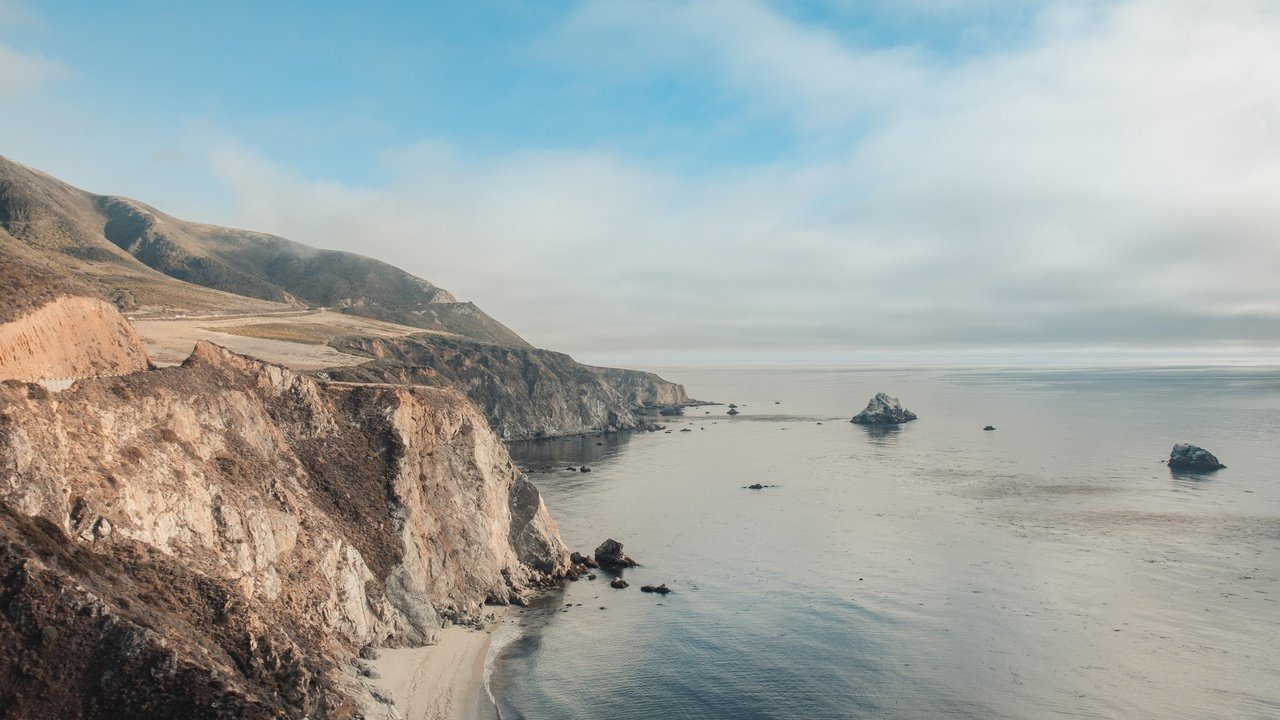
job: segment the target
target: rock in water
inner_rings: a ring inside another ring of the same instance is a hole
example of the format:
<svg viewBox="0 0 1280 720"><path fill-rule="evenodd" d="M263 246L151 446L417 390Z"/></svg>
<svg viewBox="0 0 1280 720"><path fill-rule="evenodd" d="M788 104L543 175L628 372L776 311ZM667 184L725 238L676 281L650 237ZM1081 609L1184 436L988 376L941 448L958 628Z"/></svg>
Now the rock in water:
<svg viewBox="0 0 1280 720"><path fill-rule="evenodd" d="M615 540L607 539L594 552L595 559L603 568L620 568L636 566L636 562L623 553L623 545Z"/></svg>
<svg viewBox="0 0 1280 720"><path fill-rule="evenodd" d="M1211 453L1200 447L1185 443L1180 443L1173 446L1168 463L1169 468L1175 471L1206 472L1218 470L1226 467Z"/></svg>
<svg viewBox="0 0 1280 720"><path fill-rule="evenodd" d="M866 408L851 419L852 423L867 425L894 425L916 420L916 414L902 407L898 399L891 397L885 393L879 392L869 402Z"/></svg>
<svg viewBox="0 0 1280 720"><path fill-rule="evenodd" d="M989 425L983 427L983 431L993 431L997 429L993 426Z"/></svg>
<svg viewBox="0 0 1280 720"><path fill-rule="evenodd" d="M610 587L617 589L626 589L630 584L621 578L614 578L610 583Z"/></svg>

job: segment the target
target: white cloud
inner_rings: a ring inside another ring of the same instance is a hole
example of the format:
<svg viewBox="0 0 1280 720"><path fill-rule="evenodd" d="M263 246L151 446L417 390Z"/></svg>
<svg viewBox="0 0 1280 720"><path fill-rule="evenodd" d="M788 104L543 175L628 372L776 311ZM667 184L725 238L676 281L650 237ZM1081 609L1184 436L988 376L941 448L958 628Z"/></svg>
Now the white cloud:
<svg viewBox="0 0 1280 720"><path fill-rule="evenodd" d="M216 167L240 200L239 221L306 241L379 255L473 300L539 344L576 351L708 346L793 348L976 344L1184 344L1206 340L1276 341L1280 316L1280 10L1266 2L1144 0L1086 8L1068 2L1046 8L1033 36L1016 48L945 64L914 49L871 51L850 46L824 29L795 23L758 3L705 0L683 3L623 1L585 5L562 36L612 61L664 73L674 57L753 105L790 117L797 128L858 128L846 151L823 161L727 169L713 176L685 177L602 151L533 150L483 162L457 154L444 144L426 143L389 153L387 186L361 189L307 180L234 146L214 152Z"/></svg>
<svg viewBox="0 0 1280 720"><path fill-rule="evenodd" d="M7 95L14 95L31 91L65 74L65 70L61 64L39 55L20 52L6 44L0 42L0 93Z"/></svg>

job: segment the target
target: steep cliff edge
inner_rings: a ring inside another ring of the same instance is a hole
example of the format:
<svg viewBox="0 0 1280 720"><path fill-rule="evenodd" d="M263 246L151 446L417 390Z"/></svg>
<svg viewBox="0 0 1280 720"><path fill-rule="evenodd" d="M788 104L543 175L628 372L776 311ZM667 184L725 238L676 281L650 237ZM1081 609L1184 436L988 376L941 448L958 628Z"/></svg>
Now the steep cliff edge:
<svg viewBox="0 0 1280 720"><path fill-rule="evenodd" d="M0 326L0 380L11 379L27 380L127 374L146 369L149 365L148 356L141 340L130 324L110 305L102 300L80 297L63 297L51 301Z"/></svg>
<svg viewBox="0 0 1280 720"><path fill-rule="evenodd" d="M61 717L391 717L358 676L357 651L362 645L426 644L443 621L468 622L483 614L483 603L523 602L531 589L562 576L568 556L537 491L511 463L504 446L472 403L452 389L327 384L202 343L183 366L86 381L56 395L13 381L0 386L0 707Z"/></svg>
<svg viewBox="0 0 1280 720"><path fill-rule="evenodd" d="M586 366L561 353L536 349L503 347L423 335L398 338L341 337L329 344L340 352L372 358L370 362L352 367L332 368L322 373L334 380L453 387L469 396L484 412L495 431L505 440L515 440L650 428L651 424L639 411L648 408L693 404L682 387L647 372Z"/></svg>

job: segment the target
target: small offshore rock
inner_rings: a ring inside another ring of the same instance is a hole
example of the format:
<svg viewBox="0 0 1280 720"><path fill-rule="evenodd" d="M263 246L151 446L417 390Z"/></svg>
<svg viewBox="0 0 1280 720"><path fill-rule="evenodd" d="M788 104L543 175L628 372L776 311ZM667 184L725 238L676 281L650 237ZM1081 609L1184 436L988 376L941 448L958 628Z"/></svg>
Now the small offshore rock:
<svg viewBox="0 0 1280 720"><path fill-rule="evenodd" d="M759 483L755 483L744 487L744 489L749 489L758 490L763 489L767 486Z"/></svg>
<svg viewBox="0 0 1280 720"><path fill-rule="evenodd" d="M679 431L681 432L691 432L693 431L689 428L684 428Z"/></svg>
<svg viewBox="0 0 1280 720"><path fill-rule="evenodd" d="M624 589L628 587L629 583L621 578L614 578L610 583L610 587L617 589Z"/></svg>
<svg viewBox="0 0 1280 720"><path fill-rule="evenodd" d="M983 431L993 431L996 429L995 427L990 425L987 425L983 427Z"/></svg>
<svg viewBox="0 0 1280 720"><path fill-rule="evenodd" d="M567 471L575 471L575 473L578 469L579 468L572 466L566 468Z"/></svg>
<svg viewBox="0 0 1280 720"><path fill-rule="evenodd" d="M1218 470L1226 467L1210 452L1200 447L1185 443L1180 443L1173 446L1168 462L1169 469L1176 471L1207 472Z"/></svg>
<svg viewBox="0 0 1280 720"><path fill-rule="evenodd" d="M735 409L732 408L728 410L726 414L731 415L735 415L739 414L739 411Z"/></svg>
<svg viewBox="0 0 1280 720"><path fill-rule="evenodd" d="M871 425L895 425L917 420L917 414L903 408L899 400L890 396L886 393L880 392L873 397L863 411L854 416L850 421L856 424Z"/></svg>
<svg viewBox="0 0 1280 720"><path fill-rule="evenodd" d="M611 568L635 567L637 563L623 553L623 545L614 539L607 539L594 551L594 557L601 567Z"/></svg>
<svg viewBox="0 0 1280 720"><path fill-rule="evenodd" d="M591 468L588 466L584 465L579 468L579 471L584 473L589 472L591 472Z"/></svg>

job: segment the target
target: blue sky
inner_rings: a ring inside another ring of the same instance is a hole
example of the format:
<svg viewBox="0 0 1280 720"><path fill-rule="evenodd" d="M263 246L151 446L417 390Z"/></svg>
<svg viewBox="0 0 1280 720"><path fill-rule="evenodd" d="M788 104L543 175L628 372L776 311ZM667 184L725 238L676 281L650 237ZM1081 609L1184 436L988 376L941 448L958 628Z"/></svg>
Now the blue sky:
<svg viewBox="0 0 1280 720"><path fill-rule="evenodd" d="M97 3L0 1L0 88L15 109L0 115L0 152L94 191L134 196L180 217L265 230L321 246L360 251L398 264L481 305L539 344L584 354L786 355L902 351L1007 352L1270 352L1280 338L1280 8L1264 0L900 0L896 2L767 0L588 0L577 2L374 3Z"/></svg>

